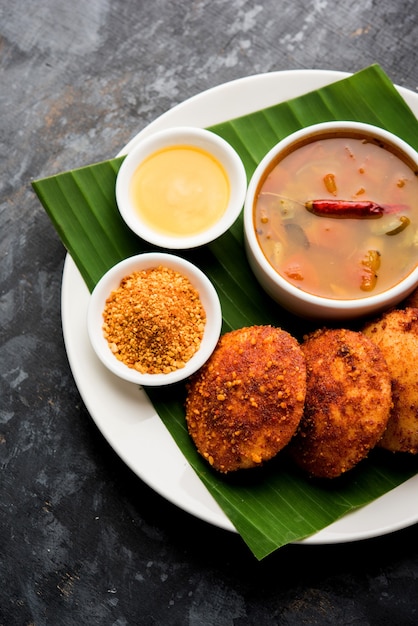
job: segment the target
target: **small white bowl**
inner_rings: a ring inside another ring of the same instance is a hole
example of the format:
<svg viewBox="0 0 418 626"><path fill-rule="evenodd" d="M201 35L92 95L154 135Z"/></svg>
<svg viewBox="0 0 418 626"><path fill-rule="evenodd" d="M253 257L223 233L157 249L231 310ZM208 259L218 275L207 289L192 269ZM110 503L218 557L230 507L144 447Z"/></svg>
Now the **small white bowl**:
<svg viewBox="0 0 418 626"><path fill-rule="evenodd" d="M89 301L87 323L88 333L93 349L102 363L113 373L123 379L144 386L160 386L172 384L185 379L198 370L206 361L214 350L220 335L222 322L222 315L220 302L216 290L205 274L193 264L180 257L171 254L154 252L142 254L125 259L113 267L100 279L92 293ZM197 290L206 313L206 322L203 338L199 349L190 359L184 367L166 374L142 374L117 359L112 352L103 333L103 313L107 299L113 290L118 288L122 279L133 272L151 268L160 266L170 268L188 278L190 282Z"/></svg>
<svg viewBox="0 0 418 626"><path fill-rule="evenodd" d="M239 156L229 143L214 133L204 129L192 127L174 127L156 133L144 139L129 152L122 164L118 173L116 183L116 199L120 214L130 229L143 239L152 244L161 248L172 249L189 249L204 245L216 239L229 229L238 217L243 207L247 185L247 179L245 169ZM175 146L186 146L198 148L211 154L223 167L229 180L230 192L229 202L224 213L217 222L202 232L192 235L184 236L165 234L159 232L143 221L131 198L130 187L133 174L142 162L148 157L154 153L165 148Z"/></svg>
<svg viewBox="0 0 418 626"><path fill-rule="evenodd" d="M246 253L253 272L260 284L271 297L285 308L301 317L309 319L348 320L376 314L397 304L410 294L418 286L418 266L408 275L393 287L379 294L353 299L336 299L313 295L294 286L275 270L264 255L256 236L253 214L255 200L259 185L273 162L277 161L281 153L288 154L301 143L329 135L359 133L367 137L372 136L387 146L392 146L398 153L403 153L418 172L418 153L407 143L384 129L367 124L347 121L341 122L326 122L310 126L294 133L281 141L269 151L259 164L249 182L244 209L244 228Z"/></svg>

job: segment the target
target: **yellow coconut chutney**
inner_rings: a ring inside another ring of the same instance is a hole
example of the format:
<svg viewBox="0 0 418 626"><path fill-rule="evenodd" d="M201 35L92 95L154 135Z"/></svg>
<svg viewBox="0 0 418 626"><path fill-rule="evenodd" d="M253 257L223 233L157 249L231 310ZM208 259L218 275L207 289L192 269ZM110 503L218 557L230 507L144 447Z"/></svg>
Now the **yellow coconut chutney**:
<svg viewBox="0 0 418 626"><path fill-rule="evenodd" d="M132 202L141 218L148 226L162 234L173 236L193 236L205 231L219 220L224 213L229 202L230 188L228 177L221 163L210 153L194 146L181 145L167 147L152 154L141 163L133 174L130 191Z"/></svg>

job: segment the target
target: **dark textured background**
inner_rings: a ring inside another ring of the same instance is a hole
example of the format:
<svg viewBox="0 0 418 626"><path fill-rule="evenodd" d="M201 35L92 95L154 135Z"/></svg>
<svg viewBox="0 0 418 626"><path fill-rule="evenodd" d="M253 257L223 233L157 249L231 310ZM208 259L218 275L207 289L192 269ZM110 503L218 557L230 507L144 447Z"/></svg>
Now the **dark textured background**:
<svg viewBox="0 0 418 626"><path fill-rule="evenodd" d="M61 277L65 252L53 228L30 187L30 180L114 156L135 134L167 109L202 90L249 74L300 68L332 69L353 72L378 61L396 84L418 90L417 7L415 0L344 0L336 3L329 0L111 0L0 0L0 273L1 281L0 304L0 626L85 625L243 626L304 625L412 625L418 623L418 526L361 543L331 546L288 546L258 564L238 537L197 520L161 499L128 470L101 436L82 403L70 372L62 338L60 314Z"/></svg>

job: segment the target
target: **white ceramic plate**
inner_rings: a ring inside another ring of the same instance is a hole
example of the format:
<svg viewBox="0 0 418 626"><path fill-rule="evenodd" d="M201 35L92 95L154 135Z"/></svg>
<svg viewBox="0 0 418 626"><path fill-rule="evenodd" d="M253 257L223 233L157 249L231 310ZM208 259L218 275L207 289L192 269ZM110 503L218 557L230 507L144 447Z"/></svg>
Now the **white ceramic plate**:
<svg viewBox="0 0 418 626"><path fill-rule="evenodd" d="M122 460L147 484L164 498L197 517L225 530L235 531L233 526L191 468L157 415L145 394L132 383L125 382L110 373L97 358L88 339L86 322L89 293L71 257L67 256L64 269L62 287L62 317L64 338L70 364L79 391L88 410L101 432ZM164 114L133 138L120 153L125 154L143 137L165 128L184 124L205 127L284 101L348 76L340 72L313 70L298 70L257 75L244 78L211 89L189 99ZM372 503L346 516L302 542L306 544L342 543L383 535L411 525L418 521L418 474L408 481ZM418 117L418 95L399 87L400 92Z"/></svg>

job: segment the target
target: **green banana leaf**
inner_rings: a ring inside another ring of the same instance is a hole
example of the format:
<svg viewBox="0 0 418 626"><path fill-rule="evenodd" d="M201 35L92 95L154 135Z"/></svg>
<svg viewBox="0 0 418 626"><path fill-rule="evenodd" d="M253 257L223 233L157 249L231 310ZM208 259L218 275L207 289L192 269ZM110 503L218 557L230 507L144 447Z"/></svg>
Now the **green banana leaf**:
<svg viewBox="0 0 418 626"><path fill-rule="evenodd" d="M369 503L417 473L417 457L405 459L376 450L346 476L326 482L309 479L294 468L283 453L264 467L231 477L221 476L212 470L198 454L187 432L184 415L185 385L146 391L157 412L190 464L229 518L257 559L263 558L281 546L304 538L324 528L348 512ZM418 121L381 68L373 65L349 77L305 95L251 114L209 128L231 143L241 156L249 179L260 160L277 141L301 127L328 120L354 120L366 122L388 129L418 148ZM39 180L31 184L90 290L110 267L128 256L150 250L150 246L132 234L120 217L115 200L115 181L123 156ZM213 282L220 296L223 313L223 332L251 324L272 324L284 328L299 338L311 328L273 303L251 276L243 248L243 228L241 217L228 232L215 242L201 249L187 252L183 255L201 267Z"/></svg>

